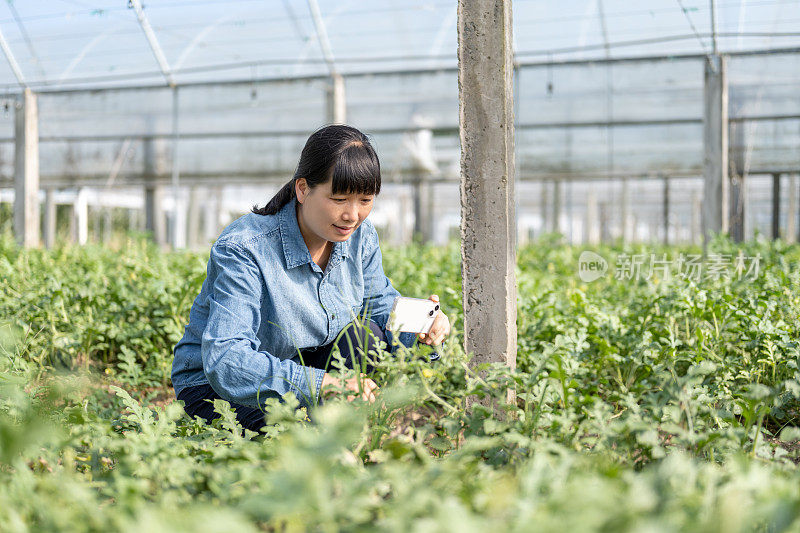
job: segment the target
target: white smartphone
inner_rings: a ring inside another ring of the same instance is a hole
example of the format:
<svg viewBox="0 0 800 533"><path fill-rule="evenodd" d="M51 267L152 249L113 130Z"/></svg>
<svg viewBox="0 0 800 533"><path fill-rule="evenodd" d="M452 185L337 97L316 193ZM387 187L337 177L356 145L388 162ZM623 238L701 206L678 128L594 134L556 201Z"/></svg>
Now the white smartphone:
<svg viewBox="0 0 800 533"><path fill-rule="evenodd" d="M390 316L389 324L387 329L396 332L428 333L440 308L438 303L427 299L423 299L404 297L399 297L395 299Z"/></svg>

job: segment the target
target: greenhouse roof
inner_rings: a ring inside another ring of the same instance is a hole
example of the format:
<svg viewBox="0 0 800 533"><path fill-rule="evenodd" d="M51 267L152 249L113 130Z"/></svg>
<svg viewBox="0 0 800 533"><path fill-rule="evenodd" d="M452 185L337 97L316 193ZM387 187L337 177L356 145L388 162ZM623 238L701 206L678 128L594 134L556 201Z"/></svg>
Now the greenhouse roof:
<svg viewBox="0 0 800 533"><path fill-rule="evenodd" d="M26 85L38 90L167 84L170 79L176 84L254 79L326 76L333 70L342 74L451 67L456 66L456 1L394 1L312 0L145 0L143 5L137 0L9 0L0 4L0 25L7 59L0 62L0 84L7 93ZM636 3L620 0L568 0L564 3L540 0L514 0L514 46L518 61L540 62L646 56L731 52L800 46L800 3L796 0L715 0L713 12L709 0L652 0ZM146 28L153 28L150 40ZM315 7L321 17L315 20ZM142 17L136 16L140 4Z"/></svg>

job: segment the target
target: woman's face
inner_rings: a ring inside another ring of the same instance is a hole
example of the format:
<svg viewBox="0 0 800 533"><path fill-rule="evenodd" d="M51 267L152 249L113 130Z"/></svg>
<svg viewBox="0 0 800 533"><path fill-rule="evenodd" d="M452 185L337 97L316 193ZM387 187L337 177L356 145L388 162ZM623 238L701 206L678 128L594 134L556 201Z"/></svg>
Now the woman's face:
<svg viewBox="0 0 800 533"><path fill-rule="evenodd" d="M374 195L364 194L333 194L331 189L332 181L330 180L313 188L309 187L304 178L298 178L295 184L295 189L297 200L301 207L298 211L298 220L301 231L307 243L309 239L321 241L341 242L346 241L369 214L373 206Z"/></svg>

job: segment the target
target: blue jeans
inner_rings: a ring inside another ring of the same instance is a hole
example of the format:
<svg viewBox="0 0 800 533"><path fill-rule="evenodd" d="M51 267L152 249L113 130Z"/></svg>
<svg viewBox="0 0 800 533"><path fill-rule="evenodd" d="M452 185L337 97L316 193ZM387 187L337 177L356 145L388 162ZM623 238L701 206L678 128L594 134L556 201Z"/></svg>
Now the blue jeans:
<svg viewBox="0 0 800 533"><path fill-rule="evenodd" d="M302 363L306 366L310 366L328 371L331 367L333 349L336 345L345 359L346 368L361 368L368 373L374 370L373 366L363 358L363 354L379 349L378 342L386 342L385 335L375 322L369 321L369 335L366 329L357 327L351 322L343 329L338 341L323 346L301 350ZM184 402L184 410L191 417L199 416L209 423L220 416L214 411L213 400L222 399L210 385L204 384L184 388L176 398ZM236 418L244 428L258 432L265 422L265 415L262 409L231 403L231 407L235 410Z"/></svg>

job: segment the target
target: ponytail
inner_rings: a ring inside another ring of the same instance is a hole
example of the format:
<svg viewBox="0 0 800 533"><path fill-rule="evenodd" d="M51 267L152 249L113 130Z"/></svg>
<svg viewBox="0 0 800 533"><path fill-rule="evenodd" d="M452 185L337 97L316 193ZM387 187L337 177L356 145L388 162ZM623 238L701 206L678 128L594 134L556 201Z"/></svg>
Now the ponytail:
<svg viewBox="0 0 800 533"><path fill-rule="evenodd" d="M295 197L295 184L296 178L293 178L281 188L264 207L259 208L255 204L252 209L253 213L261 215L273 215L277 213Z"/></svg>

